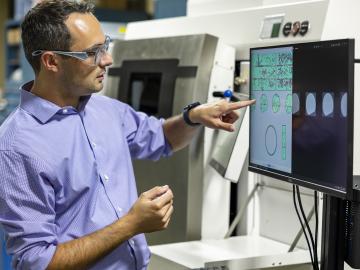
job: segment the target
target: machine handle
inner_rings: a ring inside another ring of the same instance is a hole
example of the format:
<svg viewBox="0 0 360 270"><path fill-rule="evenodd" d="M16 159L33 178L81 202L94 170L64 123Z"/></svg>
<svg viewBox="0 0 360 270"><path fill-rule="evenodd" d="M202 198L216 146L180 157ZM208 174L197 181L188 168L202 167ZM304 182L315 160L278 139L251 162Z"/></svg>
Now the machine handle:
<svg viewBox="0 0 360 270"><path fill-rule="evenodd" d="M226 98L230 99L230 101L235 102L241 100L233 94L231 90L226 90L224 91L213 91L212 93L213 97Z"/></svg>

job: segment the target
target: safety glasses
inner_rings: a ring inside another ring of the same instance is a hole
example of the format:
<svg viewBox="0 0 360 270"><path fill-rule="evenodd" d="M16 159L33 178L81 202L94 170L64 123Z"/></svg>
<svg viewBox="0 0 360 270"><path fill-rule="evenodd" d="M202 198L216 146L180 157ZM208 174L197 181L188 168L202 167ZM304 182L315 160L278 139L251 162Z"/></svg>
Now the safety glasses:
<svg viewBox="0 0 360 270"><path fill-rule="evenodd" d="M107 53L111 39L109 36L106 36L104 44L93 50L79 51L60 51L56 50L52 51L46 50L37 50L32 52L32 56L34 57L42 55L45 52L52 52L61 55L73 57L83 61L87 60L88 58L92 58L94 59L91 65L95 66L99 65L101 60Z"/></svg>

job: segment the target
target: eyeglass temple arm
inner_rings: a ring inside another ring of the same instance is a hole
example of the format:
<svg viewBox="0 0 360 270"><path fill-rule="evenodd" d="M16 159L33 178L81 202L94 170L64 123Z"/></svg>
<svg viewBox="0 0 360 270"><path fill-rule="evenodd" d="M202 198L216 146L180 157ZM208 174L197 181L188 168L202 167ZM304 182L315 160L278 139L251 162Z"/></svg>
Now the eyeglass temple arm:
<svg viewBox="0 0 360 270"><path fill-rule="evenodd" d="M81 60L85 60L88 56L86 52L72 52L54 51L50 51L57 54L68 56L71 56L77 58ZM38 56L45 52L44 50L37 50L33 52L32 51L32 56Z"/></svg>

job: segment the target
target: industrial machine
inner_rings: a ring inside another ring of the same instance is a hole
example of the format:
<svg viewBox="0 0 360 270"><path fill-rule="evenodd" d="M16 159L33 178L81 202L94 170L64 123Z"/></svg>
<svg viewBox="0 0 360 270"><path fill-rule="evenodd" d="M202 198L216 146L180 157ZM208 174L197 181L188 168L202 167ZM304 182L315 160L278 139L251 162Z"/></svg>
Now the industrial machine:
<svg viewBox="0 0 360 270"><path fill-rule="evenodd" d="M205 34L125 41L115 41L112 48L114 62L108 72L109 76L103 93L132 105L135 109L160 118L166 118L181 113L183 108L195 100L205 103L212 89L224 89L232 86L235 60L235 49L220 42L218 38ZM223 181L221 176L215 173L211 177L206 171L207 159L209 148L205 149L204 140L210 131L201 131L187 148L175 153L171 157L162 159L157 162L145 161L134 161L134 169L139 192L145 191L157 185L169 184L175 193L174 204L176 210L173 215L172 220L167 230L160 232L148 234L147 239L150 244L177 242L201 239L202 229L202 216L208 212L215 211L220 214L218 222L214 220L212 229L224 234L228 226L229 200L229 183ZM221 196L216 199L216 204L213 204L203 191L204 186L208 187L209 183L205 180L212 178L211 186L220 192ZM206 208L201 207L204 200L209 202Z"/></svg>
<svg viewBox="0 0 360 270"><path fill-rule="evenodd" d="M273 175L265 176L250 172L245 165L248 161L246 153L226 158L217 145L224 140L222 134L205 129L191 145L168 160L166 165L155 165L145 161L134 165L140 192L147 185L142 183L147 178L162 178L157 182L150 182L149 186L165 181L170 184L175 175L181 174L181 182L175 181L172 187L176 197L185 198L175 202L176 211L182 212L178 217L174 216L172 233L167 235L148 235L153 257L149 269L261 269L265 268L296 269L310 269L310 258L303 236L293 252L289 252L300 228L292 202L292 184L273 180ZM168 90L176 89L171 101L171 114L180 113L182 106L197 100L202 102L213 99L212 92L234 87L232 83L211 71L216 69L229 74L239 70L239 77L234 80L242 93L248 93L250 48L336 39L355 39L355 58L359 58L360 47L358 26L360 22L357 12L360 7L358 1L322 0L292 1L271 0L257 1L194 1L188 1L188 17L131 23L127 27L125 47L114 47L114 70L109 72L111 82L106 88L120 90L109 95L123 100L136 107L140 103L134 102L136 95L144 89L144 73L152 72L147 61L151 60L156 73L161 73L157 60L172 59L178 70L182 68L197 70L184 78L179 76ZM186 56L193 59L207 59L206 63L180 60L187 52L189 48L183 41L185 37L203 37L205 32L219 44L226 44L235 48L235 52L228 47L219 55L227 55L225 51L235 53L235 62L217 61L214 50L194 51ZM237 229L237 237L223 238L228 235L230 187L229 179L234 181L239 183L234 187L241 219ZM248 152L248 111L241 111L242 118L237 136L233 136L233 153ZM353 134L353 176L360 175L360 137ZM301 189L304 208L310 218L313 204L312 190ZM355 65L354 105L360 102L359 87L360 69ZM146 67L138 70L134 76L123 70L133 70L134 65L129 62L139 60ZM353 133L360 128L360 109L355 106ZM188 92L182 97L176 94L185 81L194 81L184 88ZM179 166L178 170L164 172L168 166ZM173 54L172 46L184 54ZM160 87L159 74L153 81ZM325 196L325 208L332 204ZM201 68L209 70L198 77ZM310 227L314 227L314 219L310 219ZM127 78L128 83L122 82L122 78ZM181 75L185 71L174 71ZM127 90L127 96L121 92ZM130 92L133 97L129 99ZM271 154L271 141L269 150Z"/></svg>

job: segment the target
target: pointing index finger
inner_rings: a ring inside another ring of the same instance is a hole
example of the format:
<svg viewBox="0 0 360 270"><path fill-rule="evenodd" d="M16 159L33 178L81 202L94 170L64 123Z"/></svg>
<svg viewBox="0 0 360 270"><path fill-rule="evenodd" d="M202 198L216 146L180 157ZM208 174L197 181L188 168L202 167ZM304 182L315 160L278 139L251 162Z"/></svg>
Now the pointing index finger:
<svg viewBox="0 0 360 270"><path fill-rule="evenodd" d="M228 111L232 111L235 110L251 105L255 103L255 100L245 100L247 101L243 101L233 102L228 104Z"/></svg>

